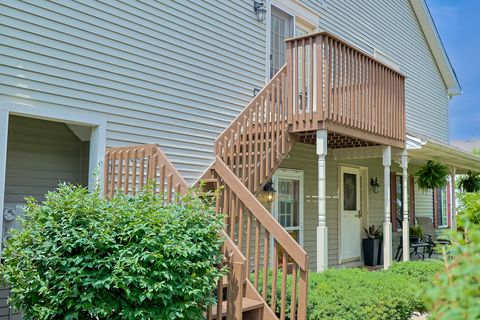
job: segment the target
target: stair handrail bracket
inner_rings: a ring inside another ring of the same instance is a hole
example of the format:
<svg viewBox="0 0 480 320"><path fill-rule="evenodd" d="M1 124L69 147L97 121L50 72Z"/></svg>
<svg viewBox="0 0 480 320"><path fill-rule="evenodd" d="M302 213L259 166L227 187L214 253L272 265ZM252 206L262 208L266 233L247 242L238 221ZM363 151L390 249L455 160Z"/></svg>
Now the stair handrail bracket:
<svg viewBox="0 0 480 320"><path fill-rule="evenodd" d="M288 94L291 98L288 105L289 122L293 132L298 132L322 129L362 138L368 141L400 147L404 147L406 137L405 114L405 75L371 55L328 32L320 32L286 40L286 59L290 88Z"/></svg>

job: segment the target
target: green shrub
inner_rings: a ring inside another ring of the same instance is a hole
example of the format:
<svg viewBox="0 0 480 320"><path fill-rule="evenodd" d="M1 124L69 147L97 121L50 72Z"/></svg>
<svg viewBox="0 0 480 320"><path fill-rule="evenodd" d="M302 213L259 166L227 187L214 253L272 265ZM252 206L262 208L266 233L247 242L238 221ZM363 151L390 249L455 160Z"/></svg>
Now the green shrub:
<svg viewBox="0 0 480 320"><path fill-rule="evenodd" d="M362 269L333 269L319 274L312 274L310 278L309 309L309 319L362 320L381 320L388 319L409 320L413 311L423 310L421 299L415 284L409 277L388 272L373 272Z"/></svg>
<svg viewBox="0 0 480 320"><path fill-rule="evenodd" d="M452 235L452 244L448 252L454 252L455 256L451 259L446 255L447 250L444 248L444 269L436 278L433 284L426 293L426 303L434 319L443 320L469 320L480 319L480 226L464 220L465 233L457 233Z"/></svg>
<svg viewBox="0 0 480 320"><path fill-rule="evenodd" d="M216 214L210 205L195 196L193 191L176 204L166 204L162 198L146 191L133 196L116 195L111 201L102 199L98 191L91 193L84 189L68 185L62 185L54 192L49 192L44 203L38 204L32 199L28 200L23 229L14 233L5 250L5 262L1 271L4 280L12 286L12 304L23 310L27 319L200 319L206 306L215 303L212 293L222 273L216 267L221 259L220 247L223 242L218 233L223 228L222 217Z"/></svg>
<svg viewBox="0 0 480 320"><path fill-rule="evenodd" d="M412 278L420 284L424 284L428 285L432 283L434 278L436 274L443 270L443 263L438 260L430 260L426 261L412 261L396 263L391 266L387 272L406 276Z"/></svg>
<svg viewBox="0 0 480 320"><path fill-rule="evenodd" d="M480 225L480 193L460 193L458 197L459 203L459 208L458 212L461 217L459 220L459 225L463 227L463 221L468 221L474 224Z"/></svg>

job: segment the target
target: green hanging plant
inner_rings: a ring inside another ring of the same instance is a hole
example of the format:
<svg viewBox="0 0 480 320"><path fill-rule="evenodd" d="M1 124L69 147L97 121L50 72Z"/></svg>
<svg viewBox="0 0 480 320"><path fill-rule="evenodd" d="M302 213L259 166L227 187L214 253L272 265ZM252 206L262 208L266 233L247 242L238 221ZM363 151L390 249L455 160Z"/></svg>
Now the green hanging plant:
<svg viewBox="0 0 480 320"><path fill-rule="evenodd" d="M469 193L479 192L480 190L480 175L477 173L472 173L470 170L467 175L459 179L458 187L463 191Z"/></svg>
<svg viewBox="0 0 480 320"><path fill-rule="evenodd" d="M449 174L448 167L438 162L434 161L427 161L423 167L416 173L417 180L417 184L420 190L426 191L431 190L438 188L444 187L447 183L447 178Z"/></svg>

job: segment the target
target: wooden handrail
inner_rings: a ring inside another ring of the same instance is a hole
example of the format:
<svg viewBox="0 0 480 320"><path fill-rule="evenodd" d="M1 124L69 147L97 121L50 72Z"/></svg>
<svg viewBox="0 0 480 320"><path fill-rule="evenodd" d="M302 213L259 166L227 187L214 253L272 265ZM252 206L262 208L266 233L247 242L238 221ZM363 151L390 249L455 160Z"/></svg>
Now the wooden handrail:
<svg viewBox="0 0 480 320"><path fill-rule="evenodd" d="M215 153L236 175L248 188L253 193L258 192L282 162L284 155L288 153L294 144L294 140L289 134L287 116L287 69L285 65L269 82L215 141Z"/></svg>
<svg viewBox="0 0 480 320"><path fill-rule="evenodd" d="M115 192L131 193L134 194L145 186L148 182L154 182L156 187L153 191L165 194L167 202L173 200L176 195L185 193L188 186L184 179L157 144L150 144L148 145L132 146L112 148L108 148L105 155L104 168L105 179L104 180L104 193L107 197L111 198Z"/></svg>
<svg viewBox="0 0 480 320"><path fill-rule="evenodd" d="M308 269L308 261L307 254L304 250L288 233L261 203L241 182L231 171L225 163L221 159L217 157L215 164L216 171L220 177L224 182L240 200L245 206L266 229L270 234L293 259L298 264L301 269L306 270Z"/></svg>
<svg viewBox="0 0 480 320"><path fill-rule="evenodd" d="M246 258L246 282L251 268L253 275L253 286L265 301L271 296L269 308L274 312L279 302L280 314L276 315L281 319L285 319L287 307L287 296L290 296L291 319L306 319L308 277L308 256L304 250L273 217L227 165L217 156L214 167L217 177L218 185L223 185L222 198L217 205L218 211L224 213L228 226L229 236L236 246ZM291 293L286 291L288 269L291 269L292 285ZM281 272L279 287L281 294L277 300L277 284L278 272ZM271 292L267 292L270 282ZM273 252L270 251L270 245L273 245Z"/></svg>

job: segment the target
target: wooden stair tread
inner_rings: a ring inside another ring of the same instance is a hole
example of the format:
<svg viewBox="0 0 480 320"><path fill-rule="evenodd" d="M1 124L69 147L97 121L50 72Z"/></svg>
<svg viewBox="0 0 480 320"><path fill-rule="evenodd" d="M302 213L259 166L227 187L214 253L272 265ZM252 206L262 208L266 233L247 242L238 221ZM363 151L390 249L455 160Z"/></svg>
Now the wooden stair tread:
<svg viewBox="0 0 480 320"><path fill-rule="evenodd" d="M245 297L243 297L242 300L242 311L244 312L257 309L262 308L264 305L263 301L261 301ZM222 304L222 318L226 316L227 308L227 301L223 301ZM212 319L217 319L217 307L215 304L212 309Z"/></svg>

